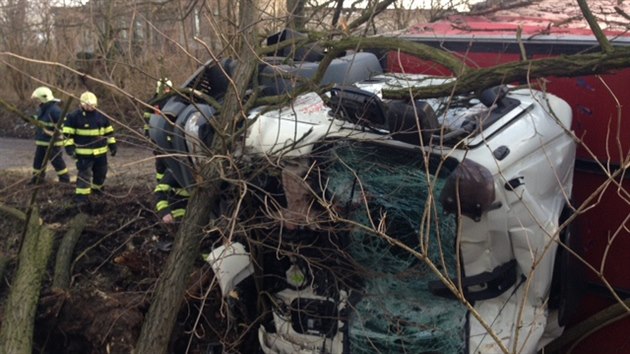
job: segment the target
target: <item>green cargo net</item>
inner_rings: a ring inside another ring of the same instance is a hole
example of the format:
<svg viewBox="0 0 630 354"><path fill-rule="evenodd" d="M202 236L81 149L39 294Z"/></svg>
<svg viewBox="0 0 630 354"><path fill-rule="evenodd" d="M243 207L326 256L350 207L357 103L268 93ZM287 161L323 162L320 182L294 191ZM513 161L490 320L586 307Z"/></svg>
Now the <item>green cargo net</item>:
<svg viewBox="0 0 630 354"><path fill-rule="evenodd" d="M429 162L429 172L419 150L407 152L371 143L354 143L335 145L332 151L334 157L328 172L329 181L328 190L333 193L335 202L347 218L364 226L380 225L383 232L428 257L445 274L454 279L456 272L455 240L457 229L456 216L445 214L437 200L449 170L438 161ZM439 279L426 263L406 250L389 242L374 232L355 226L350 233L351 241L348 251L358 266L364 281L360 300L353 305L349 331L351 353L464 353L466 346L466 308L455 299L439 297L429 291L428 282Z"/></svg>

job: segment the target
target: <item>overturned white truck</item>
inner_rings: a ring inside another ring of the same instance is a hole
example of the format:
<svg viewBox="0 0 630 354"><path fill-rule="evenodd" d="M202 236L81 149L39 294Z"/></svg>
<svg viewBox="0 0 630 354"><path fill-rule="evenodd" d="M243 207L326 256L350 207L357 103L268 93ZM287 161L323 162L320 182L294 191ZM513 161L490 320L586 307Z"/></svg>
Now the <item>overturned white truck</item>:
<svg viewBox="0 0 630 354"><path fill-rule="evenodd" d="M383 100L382 90L443 83L447 78L383 73L376 54L361 51L334 60L324 78L324 83L338 83L325 94L310 93L299 95L283 108L259 107L249 112L250 122L239 155L249 164L267 160L278 166L276 199L261 206L263 216L278 220L263 242L268 248L267 257L254 268L246 238L215 248L208 257L225 297L250 278L258 277L257 293L239 297L240 301L255 301L259 295L272 309L258 329L260 349L265 353L496 353L505 352L532 353L562 332L564 286L556 275L561 271L562 246L558 243L571 235L562 226L571 194L575 145L569 130L572 114L568 105L558 97L531 89L516 89L505 86L489 88L477 95L419 100ZM202 147L214 138L210 122L217 111L205 102L176 96L151 121L151 137L166 153L177 152L167 163L182 185L193 186L190 165L200 163ZM268 95L290 92L296 85L295 78L310 78L315 72L318 62L298 61L285 63L263 67L259 81ZM221 101L231 63L208 63L181 87L193 88ZM261 190L270 184L260 183Z"/></svg>

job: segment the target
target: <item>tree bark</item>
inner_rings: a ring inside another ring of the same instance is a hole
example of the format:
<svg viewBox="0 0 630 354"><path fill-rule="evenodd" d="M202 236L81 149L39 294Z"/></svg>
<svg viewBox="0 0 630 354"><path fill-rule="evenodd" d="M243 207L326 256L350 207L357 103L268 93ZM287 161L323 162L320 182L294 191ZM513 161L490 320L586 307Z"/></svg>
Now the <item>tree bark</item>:
<svg viewBox="0 0 630 354"><path fill-rule="evenodd" d="M579 6L581 11L589 26L594 35L597 39L603 52L610 53L613 49L613 48L606 36L597 22L597 20L591 11L586 1L587 0L577 0Z"/></svg>
<svg viewBox="0 0 630 354"><path fill-rule="evenodd" d="M610 73L617 69L627 68L630 64L630 48L624 47L615 47L607 52L567 55L541 59L507 63L487 68L478 69L469 67L458 58L444 51L422 44L400 39L379 37L365 38L345 38L340 41L332 41L324 42L323 46L330 48L329 53L321 62L314 80L316 83L320 81L327 67L333 59L345 50L376 49L398 51L416 56L421 59L439 64L447 68L456 76L458 80L439 85L413 88L412 93L413 97L417 99L423 98L442 97L470 92L502 84L529 80L542 77L571 77ZM401 89L397 90L384 90L382 95L386 98L399 99L408 99L410 95L410 89Z"/></svg>
<svg viewBox="0 0 630 354"><path fill-rule="evenodd" d="M18 266L11 290L5 306L4 320L0 332L0 353L23 354L32 354L32 341L36 310L39 299L41 287L47 264L52 251L53 239L53 233L43 225L36 208L34 208L30 216L24 241L18 259Z"/></svg>
<svg viewBox="0 0 630 354"><path fill-rule="evenodd" d="M7 266L9 262L10 258L3 254L0 254L0 287L1 289L1 285L5 283L4 280L4 274Z"/></svg>
<svg viewBox="0 0 630 354"><path fill-rule="evenodd" d="M507 84L519 81L523 82L537 78L553 76L558 77L574 77L610 73L614 70L629 67L630 48L618 47L607 53L598 53L563 56L503 64L494 67L471 70L457 77L457 80L441 85L417 88L412 89L413 98L445 97L453 94L462 94L502 84ZM384 90L383 96L387 98L410 98L410 90Z"/></svg>
<svg viewBox="0 0 630 354"><path fill-rule="evenodd" d="M344 0L337 0L331 23L331 28L336 28L340 18L342 10L343 10Z"/></svg>
<svg viewBox="0 0 630 354"><path fill-rule="evenodd" d="M237 131L235 123L246 116L242 101L256 66L256 59L251 50L255 45L255 36L256 7L253 0L240 0L239 4L241 18L239 22L242 36L242 44L238 54L240 61L233 81L229 88L216 126L217 132L210 150L214 157L202 166L198 178L199 184L195 187L189 200L185 217L176 236L172 251L158 280L155 295L143 324L136 348L136 353L150 353L155 354L166 353L188 282L193 269L194 261L200 254L199 246L204 233L204 228L210 221L211 211L219 204L224 160L215 156L224 156L236 138L233 133Z"/></svg>
<svg viewBox="0 0 630 354"><path fill-rule="evenodd" d="M194 263L195 258L199 256L199 245L203 236L203 228L208 224L211 208L216 202L217 196L219 195L218 184L212 182L206 185L199 185L192 193L184 220L179 229L170 255L158 280L153 301L145 318L136 347L136 353L166 353L175 324L177 315L179 311ZM203 171L211 175L213 171Z"/></svg>
<svg viewBox="0 0 630 354"><path fill-rule="evenodd" d="M360 16L348 25L348 31L351 31L357 28L361 25L369 21L382 12L386 10L387 7L397 0L384 0L377 2L372 6L364 10Z"/></svg>
<svg viewBox="0 0 630 354"><path fill-rule="evenodd" d="M304 9L306 1L304 0L286 0L286 4L288 15L288 21L287 25L288 27L299 31L303 29L305 21L304 14Z"/></svg>
<svg viewBox="0 0 630 354"><path fill-rule="evenodd" d="M0 213L2 213L6 215L11 216L17 219L22 221L26 221L26 214L18 209L1 204L0 205Z"/></svg>
<svg viewBox="0 0 630 354"><path fill-rule="evenodd" d="M68 289L70 284L70 266L75 247L80 236L87 223L88 217L85 213L80 213L71 220L68 225L68 230L65 234L57 251L53 283L53 288Z"/></svg>

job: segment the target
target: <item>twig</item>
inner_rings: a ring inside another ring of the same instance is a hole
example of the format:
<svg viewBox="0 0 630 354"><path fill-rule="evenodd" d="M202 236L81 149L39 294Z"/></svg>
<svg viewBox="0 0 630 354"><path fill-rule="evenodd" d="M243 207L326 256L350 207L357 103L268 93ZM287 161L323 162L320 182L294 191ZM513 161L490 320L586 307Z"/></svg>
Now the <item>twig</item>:
<svg viewBox="0 0 630 354"><path fill-rule="evenodd" d="M89 252L93 249L100 245L104 240L113 235L117 232L123 229L129 225L137 221L139 218L141 211L140 211L136 217L130 220L121 226L117 229L111 232L104 236L89 247L85 249L82 253L77 256L73 262L71 268L70 266L70 270L71 272L77 262Z"/></svg>
<svg viewBox="0 0 630 354"><path fill-rule="evenodd" d="M5 204L0 204L0 212L13 217L21 221L26 221L27 216L25 215L27 214L15 208L4 205Z"/></svg>

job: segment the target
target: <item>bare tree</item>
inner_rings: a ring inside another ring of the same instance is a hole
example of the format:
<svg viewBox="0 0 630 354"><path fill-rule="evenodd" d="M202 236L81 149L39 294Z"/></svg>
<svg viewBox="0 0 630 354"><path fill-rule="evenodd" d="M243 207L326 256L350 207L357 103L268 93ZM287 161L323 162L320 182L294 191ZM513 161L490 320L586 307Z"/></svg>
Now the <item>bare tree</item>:
<svg viewBox="0 0 630 354"><path fill-rule="evenodd" d="M462 285L444 275L443 264L395 240L378 221L366 226L341 216L333 203L315 185L326 177L311 172L320 167L299 161L268 158L260 166L234 157L246 134L249 110L256 105L291 106L291 100L300 93L320 89L319 83L328 65L346 51L376 50L405 52L442 65L456 74L458 80L431 87L384 91L385 98L410 100L464 94L508 82L546 77L552 74L566 76L599 74L629 66L627 48L610 47L593 21L593 31L599 39L604 52L537 60L529 60L482 69L468 67L457 56L419 44L390 38L368 37L364 34L379 32L378 17L396 1L370 1L366 9L353 8L353 17L342 20L345 1L329 1L327 28L340 27L341 31L329 31L323 36L309 30L322 24L312 24L307 2L302 0L286 0L287 17L263 16L265 5L253 0L240 0L237 7L231 2L168 1L157 4L97 1L82 9L91 14L88 20L63 24L72 32L86 31L97 36L88 40L93 56L84 60L97 67L83 68L75 61L77 48L55 49L69 52L59 64L24 59L30 54L24 44L32 40L46 53L52 52L50 43L59 33L51 30L50 18L42 16L39 29L30 32L17 30L31 27L26 16L27 0L4 2L1 32L1 42L4 53L1 59L15 78L10 81L23 99L33 83L52 83L52 78L43 79L35 70L55 68L79 77L83 85L101 90L119 104L119 112L133 112L132 104L145 108L138 97L152 92L154 81L162 76L183 80L195 68L208 60L220 63L223 58L235 59L238 63L235 73L228 75L228 90L223 101L218 103L204 96L197 100L216 105L219 112L212 124L216 136L206 148L201 163L193 168L196 183L189 204L187 216L178 231L173 248L157 282L136 346L137 353L164 353L168 351L181 306L203 243L209 233L220 231L222 240L231 240L237 235L245 235L255 252L282 246L276 239L287 230L318 228L332 234L339 228L361 228L427 264L467 308L473 310L463 293ZM312 83L291 96L259 97L258 69L267 63L263 57L284 45L311 48L314 43L327 50ZM286 24L311 35L267 48L261 48L262 37ZM288 206L282 206L257 182L261 175L271 175L295 192L287 197ZM452 6L434 9L430 16L437 18L453 10ZM301 255L292 249L277 253L294 261ZM429 226L436 227L442 219L424 215ZM307 259L308 266L326 268L333 266ZM184 100L195 93L183 88L179 93ZM203 301L222 302L225 298L208 298ZM123 127L134 126L121 119L118 123ZM361 203L370 204L370 196L363 196ZM251 332L256 320L241 332ZM256 308L267 317L264 304ZM228 210L228 215L217 215L216 210ZM264 200L248 203L247 198L253 197ZM407 19L399 17L399 26L407 23ZM161 26L167 18L174 26ZM252 189L262 190L261 194L251 194ZM506 352L517 350L500 346ZM580 1L586 16L587 7ZM79 44L85 38L75 38Z"/></svg>
<svg viewBox="0 0 630 354"><path fill-rule="evenodd" d="M138 340L137 351L141 353L147 352L162 353L166 352L176 318L194 260L199 254L199 246L206 227L213 222L210 217L212 209L217 209L221 193L220 180L229 166L222 156L228 156L227 147L232 139L237 139L235 126L244 119L245 111L241 105L257 63L251 49L256 47L256 36L255 25L258 18L258 2L251 0L239 0L239 32L241 37L240 48L234 48L240 61L235 77L235 81L231 82L221 114L216 124L217 134L229 140L216 139L210 149L211 154L215 157L201 167L199 176L203 181L193 192L185 219L177 234L176 241L165 268L158 282L155 296L146 317Z"/></svg>
<svg viewBox="0 0 630 354"><path fill-rule="evenodd" d="M305 23L304 18L304 8L307 0L286 0L286 6L289 16L288 27L294 29L299 30L303 29Z"/></svg>

